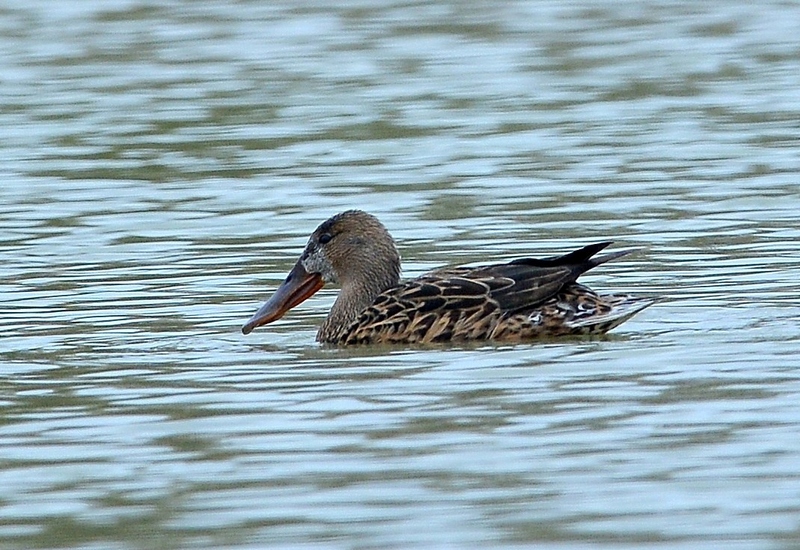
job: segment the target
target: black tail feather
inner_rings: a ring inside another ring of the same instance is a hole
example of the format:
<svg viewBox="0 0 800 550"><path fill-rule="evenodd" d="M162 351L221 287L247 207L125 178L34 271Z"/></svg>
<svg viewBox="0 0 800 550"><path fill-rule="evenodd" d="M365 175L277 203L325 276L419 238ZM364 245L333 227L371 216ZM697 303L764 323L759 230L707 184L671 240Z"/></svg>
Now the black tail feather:
<svg viewBox="0 0 800 550"><path fill-rule="evenodd" d="M592 264L590 268L595 267L602 264L627 255L631 253L636 251L636 249L626 249L624 250L617 251L595 258L593 258L588 262Z"/></svg>
<svg viewBox="0 0 800 550"><path fill-rule="evenodd" d="M613 241L606 241L585 246L579 249L564 255L544 258L522 258L511 261L510 264L517 264L528 265L536 267L587 266L582 271L586 271L603 263L625 255L631 252L631 250L627 250L615 252L596 258L592 257L613 243Z"/></svg>

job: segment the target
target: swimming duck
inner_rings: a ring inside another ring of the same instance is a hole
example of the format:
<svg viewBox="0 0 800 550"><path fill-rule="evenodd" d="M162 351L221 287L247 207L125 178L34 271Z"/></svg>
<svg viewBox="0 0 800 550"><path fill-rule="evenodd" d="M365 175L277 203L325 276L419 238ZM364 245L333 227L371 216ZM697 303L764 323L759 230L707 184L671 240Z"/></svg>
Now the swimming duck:
<svg viewBox="0 0 800 550"><path fill-rule="evenodd" d="M406 281L400 281L400 256L389 232L376 217L360 210L350 210L331 217L314 231L298 261L274 294L241 329L247 335L255 328L275 321L319 290L328 282L341 285L341 291L317 334L318 342L340 345L379 343L418 343L477 340L518 341L551 336L604 334L654 303L654 299L622 295L600 295L576 281L586 271L631 252L627 250L594 256L612 243L607 241L589 245L562 256L541 259L523 258L506 263L472 267L443 268Z"/></svg>

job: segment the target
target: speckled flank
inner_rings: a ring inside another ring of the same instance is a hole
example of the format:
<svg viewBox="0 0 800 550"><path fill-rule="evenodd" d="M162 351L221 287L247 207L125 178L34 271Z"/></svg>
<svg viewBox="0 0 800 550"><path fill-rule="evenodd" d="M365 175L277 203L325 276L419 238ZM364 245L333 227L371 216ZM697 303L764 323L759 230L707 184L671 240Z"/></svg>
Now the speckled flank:
<svg viewBox="0 0 800 550"><path fill-rule="evenodd" d="M350 327L345 327L331 339L331 343L346 344L393 343L421 343L477 340L520 341L553 336L604 334L655 302L653 299L611 295L601 296L581 284L571 284L541 304L516 312L504 312L488 293L483 296L459 296L457 300L445 301L440 297L424 300L383 293Z"/></svg>

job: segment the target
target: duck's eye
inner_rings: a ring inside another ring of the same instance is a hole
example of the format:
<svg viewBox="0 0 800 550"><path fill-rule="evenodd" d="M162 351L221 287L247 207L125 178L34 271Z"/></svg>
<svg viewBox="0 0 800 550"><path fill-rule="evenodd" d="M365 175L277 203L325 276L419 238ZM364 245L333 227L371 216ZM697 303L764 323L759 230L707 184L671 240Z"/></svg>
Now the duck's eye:
<svg viewBox="0 0 800 550"><path fill-rule="evenodd" d="M324 245L330 242L332 238L332 235L328 233L323 233L319 238L319 243L323 245Z"/></svg>

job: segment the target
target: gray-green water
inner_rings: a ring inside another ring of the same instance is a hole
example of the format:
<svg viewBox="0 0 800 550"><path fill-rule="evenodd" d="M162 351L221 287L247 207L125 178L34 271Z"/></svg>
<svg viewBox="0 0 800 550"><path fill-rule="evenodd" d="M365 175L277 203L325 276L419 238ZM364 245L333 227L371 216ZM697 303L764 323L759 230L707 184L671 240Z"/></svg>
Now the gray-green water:
<svg viewBox="0 0 800 550"><path fill-rule="evenodd" d="M800 5L793 2L336 2L335 9L317 2L42 1L0 6L0 546L7 548L460 548L523 545L542 547L798 548L800 541ZM278 323L244 338L238 329L285 275L312 229L330 214L355 206L379 215L398 240L409 277L444 264L551 254L605 238L642 250L586 277L594 288L664 296L664 300L601 340L425 348L324 349L314 344L314 333L336 293L328 288Z"/></svg>

